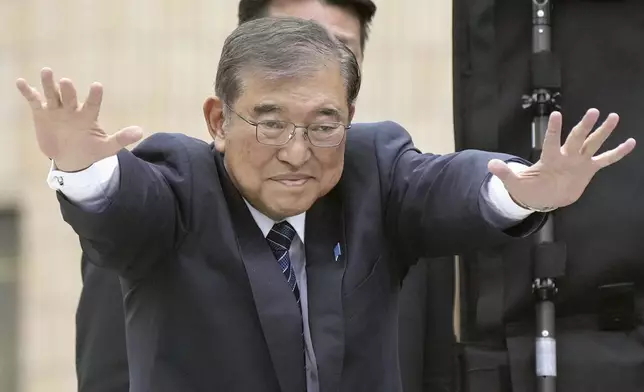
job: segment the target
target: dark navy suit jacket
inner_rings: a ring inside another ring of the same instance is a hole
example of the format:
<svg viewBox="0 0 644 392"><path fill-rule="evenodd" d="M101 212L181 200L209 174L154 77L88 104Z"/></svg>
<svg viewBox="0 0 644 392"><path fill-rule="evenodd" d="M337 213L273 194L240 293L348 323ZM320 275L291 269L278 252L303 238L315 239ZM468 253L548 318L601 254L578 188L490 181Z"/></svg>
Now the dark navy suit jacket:
<svg viewBox="0 0 644 392"><path fill-rule="evenodd" d="M303 392L305 386L304 369L301 313L279 269L269 262L273 256L238 191L228 179L221 156L207 143L179 134L154 134L132 151L119 152L120 186L104 210L97 213L85 211L58 194L63 217L80 236L82 248L92 262L119 274L124 295L131 392L221 391ZM306 251L310 328L318 365L321 391L388 392L401 390L397 345L398 293L402 276L419 257L459 254L470 249L491 247L515 237L523 237L537 230L545 218L539 213L502 232L484 218L481 188L490 175L486 163L491 159L520 160L507 155L468 151L440 156L418 153L406 131L395 123L357 124L347 135L344 172L336 188L313 205L306 215ZM333 248L340 243L341 255L336 261Z"/></svg>

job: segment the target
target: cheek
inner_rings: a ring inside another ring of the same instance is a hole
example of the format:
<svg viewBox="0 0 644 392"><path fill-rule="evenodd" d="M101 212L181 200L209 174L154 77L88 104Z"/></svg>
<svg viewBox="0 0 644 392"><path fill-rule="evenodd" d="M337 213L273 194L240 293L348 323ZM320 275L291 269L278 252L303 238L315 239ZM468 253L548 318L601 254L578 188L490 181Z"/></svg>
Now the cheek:
<svg viewBox="0 0 644 392"><path fill-rule="evenodd" d="M226 156L228 164L228 170L231 171L236 181L244 192L256 193L261 186L264 170L272 159L274 155L272 152L257 148L256 143L247 142L243 142L236 145L232 145L228 144L226 150Z"/></svg>
<svg viewBox="0 0 644 392"><path fill-rule="evenodd" d="M321 177L321 186L323 193L326 193L332 189L338 182L342 174L344 162L344 149L327 153L319 155L319 160L323 174Z"/></svg>

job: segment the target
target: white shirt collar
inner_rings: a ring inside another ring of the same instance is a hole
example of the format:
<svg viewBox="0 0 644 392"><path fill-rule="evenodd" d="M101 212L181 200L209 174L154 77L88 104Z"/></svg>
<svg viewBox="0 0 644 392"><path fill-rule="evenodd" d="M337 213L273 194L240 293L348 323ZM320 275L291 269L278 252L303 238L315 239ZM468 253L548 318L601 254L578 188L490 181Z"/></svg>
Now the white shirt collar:
<svg viewBox="0 0 644 392"><path fill-rule="evenodd" d="M265 215L252 206L249 202L244 199L245 202L255 221L265 237L267 236L273 226L276 222ZM292 225L299 237L303 244L304 243L305 225L305 218L306 212L287 218L286 221Z"/></svg>

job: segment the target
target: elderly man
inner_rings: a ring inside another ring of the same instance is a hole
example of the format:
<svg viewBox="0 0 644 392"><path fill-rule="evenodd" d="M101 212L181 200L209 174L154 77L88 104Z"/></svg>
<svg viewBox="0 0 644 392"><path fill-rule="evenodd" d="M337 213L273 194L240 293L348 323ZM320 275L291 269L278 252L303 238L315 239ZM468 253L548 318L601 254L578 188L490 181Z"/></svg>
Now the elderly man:
<svg viewBox="0 0 644 392"><path fill-rule="evenodd" d="M616 125L614 114L592 135L588 136L599 114L591 110L560 147L561 117L553 114L541 161L533 165L507 155L470 151L440 156L418 153L404 129L394 123L351 125L353 103L361 85L356 56L315 22L288 18L263 18L240 25L225 41L216 78L216 94L203 104L207 126L214 140L211 145L179 134L154 134L132 152L122 148L140 139L141 130L133 126L108 136L97 123L103 89L95 83L81 108L73 84L65 78L57 89L51 70L45 69L42 76L46 102L21 78L17 85L32 107L40 149L53 161L49 184L57 190L63 216L79 235L91 261L118 272L125 287L131 391L394 391L401 390L396 351L397 274L420 257L459 253L466 247L485 247L530 234L540 227L546 211L575 202L598 170L619 160L635 147L632 139L597 157L592 157Z"/></svg>
<svg viewBox="0 0 644 392"><path fill-rule="evenodd" d="M76 369L79 392L129 392L129 372L126 351L122 289L115 271L97 267L88 260L87 254L83 252L81 266L83 284L76 315ZM400 334L406 339L414 339L413 344L403 344L400 351L403 383L407 392L414 392L410 384L420 385L424 380L420 377L425 373L427 384L448 384L454 373L444 357L454 351L453 345L451 314L453 304L450 300L453 292L453 266L449 259L442 263L420 263L412 268L409 274L411 283L401 291L401 302L406 303L400 313L402 319L413 317L422 319L405 320L401 323ZM238 6L238 20L240 24L265 16L291 16L314 20L323 25L351 49L361 65L371 22L376 10L375 4L370 0L240 0ZM405 301L405 297L410 297L429 286L435 297L440 299L439 306L433 305L431 317L442 321L426 326L428 322L420 314L425 306L424 301ZM440 357L441 361L429 361L433 357L425 356L424 360L427 370L421 373L411 363L421 365L418 350L421 334L408 333L409 329L425 330L429 338L425 343L430 345L434 356Z"/></svg>
<svg viewBox="0 0 644 392"><path fill-rule="evenodd" d="M406 392L435 391L452 390L455 363L447 358L456 356L455 339L452 324L454 283L454 262L452 257L430 258L423 258L406 273L400 273L405 280L400 294L399 325L399 352L402 383ZM76 347L77 355L76 365L79 392L129 392L129 374L126 354L125 331L121 287L116 273L108 269L96 267L88 261L87 255L83 253L82 264L83 285L76 317ZM238 8L239 24L265 16L291 16L314 20L326 27L353 52L361 66L368 37L369 27L376 10L375 4L370 0L240 0Z"/></svg>
<svg viewBox="0 0 644 392"><path fill-rule="evenodd" d="M447 358L456 356L455 340L452 319L454 302L453 297L455 286L453 257L444 257L438 258L422 258L405 274L399 302L399 351L401 375L404 391L409 392L445 391L453 389L454 363ZM126 352L124 319L121 287L116 273L108 269L96 267L88 261L87 255L83 253L81 266L82 270L83 286L76 315L76 367L79 392L129 392L129 373ZM240 0L238 7L238 21L242 23L265 16L292 16L314 20L323 25L351 49L361 66L368 38L369 28L377 6L370 0Z"/></svg>

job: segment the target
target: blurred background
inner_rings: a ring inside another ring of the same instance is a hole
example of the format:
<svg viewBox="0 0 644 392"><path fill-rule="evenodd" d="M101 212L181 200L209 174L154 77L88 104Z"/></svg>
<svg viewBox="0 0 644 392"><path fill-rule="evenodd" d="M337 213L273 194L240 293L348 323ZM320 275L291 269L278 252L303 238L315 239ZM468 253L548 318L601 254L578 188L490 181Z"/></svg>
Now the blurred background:
<svg viewBox="0 0 644 392"><path fill-rule="evenodd" d="M209 137L202 118L202 102L210 95L223 39L236 27L237 0L54 0L0 0L0 166L0 392L68 392L76 390L74 365L75 351L75 314L80 288L80 249L74 233L62 220L54 194L45 183L49 162L38 150L27 105L15 87L15 78L24 77L32 84L39 85L39 70L45 66L52 67L57 78L70 77L79 89L79 98L85 95L91 82L100 81L106 90L100 120L106 130L116 130L128 125L141 125L148 134L161 131L182 132L207 141ZM451 0L376 0L378 9L365 55L363 88L358 102L355 121L395 120L408 128L420 150L441 153L453 152L451 72Z"/></svg>

